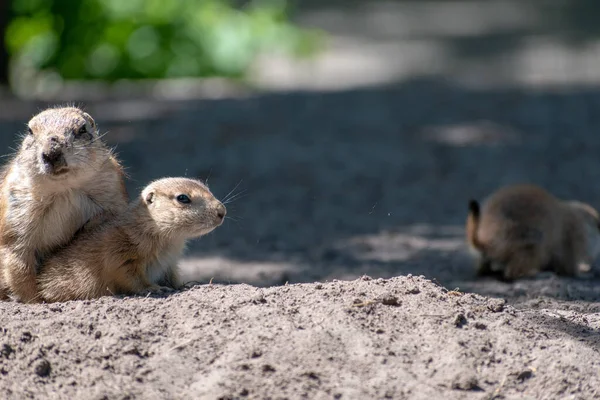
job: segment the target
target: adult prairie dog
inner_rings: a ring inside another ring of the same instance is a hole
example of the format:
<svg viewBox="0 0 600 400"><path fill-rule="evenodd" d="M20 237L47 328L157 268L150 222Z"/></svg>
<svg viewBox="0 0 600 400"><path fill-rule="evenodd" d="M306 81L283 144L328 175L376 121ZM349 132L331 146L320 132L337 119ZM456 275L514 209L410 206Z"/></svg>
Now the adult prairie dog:
<svg viewBox="0 0 600 400"><path fill-rule="evenodd" d="M481 207L477 201L471 199L466 225L467 241L472 249L478 254L477 271L479 275L485 275L495 272L502 272L504 279L508 281L524 277L531 277L543 270L551 269L559 275L576 276L587 263L588 267L600 252L600 232L598 212L589 205L576 201L562 201L538 186L522 184L501 188L490 196Z"/></svg>
<svg viewBox="0 0 600 400"><path fill-rule="evenodd" d="M221 225L226 213L226 208L201 181L184 178L163 178L150 184L143 190L139 199L132 201L125 212L95 230L84 232L66 248L45 261L38 278L38 288L43 299L48 302L98 298L105 295L120 294L133 294L150 291L161 291L165 286L175 288L180 287L177 264L187 240L205 235Z"/></svg>
<svg viewBox="0 0 600 400"><path fill-rule="evenodd" d="M36 115L28 122L27 131L16 154L0 173L0 260L1 264L0 285L0 298L7 300L9 293L22 302L38 302L36 287L36 271L38 263L58 248L69 243L85 223L90 228L127 207L128 197L125 187L123 170L109 148L102 142L95 122L90 115L75 107L49 108Z"/></svg>

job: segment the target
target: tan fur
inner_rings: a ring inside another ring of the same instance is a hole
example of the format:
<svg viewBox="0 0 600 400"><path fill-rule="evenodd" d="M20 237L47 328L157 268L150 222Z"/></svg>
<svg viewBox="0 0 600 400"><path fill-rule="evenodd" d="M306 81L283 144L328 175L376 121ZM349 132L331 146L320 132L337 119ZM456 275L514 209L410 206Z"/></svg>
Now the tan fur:
<svg viewBox="0 0 600 400"><path fill-rule="evenodd" d="M93 231L85 232L67 247L46 260L37 279L41 297L48 302L98 298L105 295L130 294L164 290L164 287L176 288L180 287L177 263L184 249L186 241L209 233L223 222L226 210L223 204L214 197L206 186L199 181L185 178L164 178L148 185L137 200L133 200L125 212ZM192 202L184 205L177 200L179 194L186 194Z"/></svg>
<svg viewBox="0 0 600 400"><path fill-rule="evenodd" d="M2 265L3 288L0 288L0 297L7 298L10 292L19 300L25 302L38 302L36 286L36 269L40 261L71 241L76 233L87 223L86 229L90 229L127 207L128 198L125 187L123 171L119 163L99 137L98 130L92 117L78 108L66 107L48 109L33 117L28 124L28 130L16 155L2 171L2 182L0 186L0 258ZM51 166L43 160L46 154L54 154L59 161Z"/></svg>
<svg viewBox="0 0 600 400"><path fill-rule="evenodd" d="M599 218L595 209L586 204L573 201L562 201L541 188L533 185L515 185L502 188L491 195L485 202L480 211L477 202L472 202L466 224L467 243L479 256L477 263L477 272L482 275L493 271L502 272L505 279L510 280L533 276L544 269L553 269L558 275L574 276L578 274L580 263L591 263L598 254L600 241Z"/></svg>

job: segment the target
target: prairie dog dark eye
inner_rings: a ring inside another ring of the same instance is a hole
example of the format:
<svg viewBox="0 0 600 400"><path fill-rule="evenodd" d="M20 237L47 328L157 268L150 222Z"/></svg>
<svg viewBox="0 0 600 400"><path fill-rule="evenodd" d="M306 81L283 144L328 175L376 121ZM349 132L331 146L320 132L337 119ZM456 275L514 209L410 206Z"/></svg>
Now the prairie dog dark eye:
<svg viewBox="0 0 600 400"><path fill-rule="evenodd" d="M83 126L79 128L80 129L76 132L75 136L80 136L86 133L87 133L87 129L86 125L83 125Z"/></svg>
<svg viewBox="0 0 600 400"><path fill-rule="evenodd" d="M191 202L190 198L186 195L185 194L181 194L177 196L176 199L179 203L186 204L192 203Z"/></svg>
<svg viewBox="0 0 600 400"><path fill-rule="evenodd" d="M29 127L27 128L27 132L29 135L33 135L33 132L31 128Z"/></svg>

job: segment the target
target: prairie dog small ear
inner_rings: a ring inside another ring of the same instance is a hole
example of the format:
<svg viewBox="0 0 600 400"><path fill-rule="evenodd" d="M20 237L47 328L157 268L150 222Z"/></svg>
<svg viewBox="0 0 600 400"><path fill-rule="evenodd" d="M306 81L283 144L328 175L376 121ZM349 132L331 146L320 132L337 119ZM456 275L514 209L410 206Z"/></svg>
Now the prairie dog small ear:
<svg viewBox="0 0 600 400"><path fill-rule="evenodd" d="M92 127L95 127L96 124L94 119L88 113L84 112L83 113L83 114L86 119Z"/></svg>
<svg viewBox="0 0 600 400"><path fill-rule="evenodd" d="M144 198L144 202L145 200L146 204L152 204L154 200L155 195L154 192L150 191L151 192L145 193Z"/></svg>
<svg viewBox="0 0 600 400"><path fill-rule="evenodd" d="M95 134L97 130L96 124L94 119L88 113L84 112L83 113L84 117L86 120L86 127L89 133Z"/></svg>

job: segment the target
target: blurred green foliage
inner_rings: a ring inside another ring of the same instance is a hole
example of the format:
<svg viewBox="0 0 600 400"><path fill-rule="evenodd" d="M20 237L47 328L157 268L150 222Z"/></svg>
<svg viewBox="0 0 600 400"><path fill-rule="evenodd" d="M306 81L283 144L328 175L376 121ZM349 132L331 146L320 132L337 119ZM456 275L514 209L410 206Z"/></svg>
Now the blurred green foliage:
<svg viewBox="0 0 600 400"><path fill-rule="evenodd" d="M319 40L318 34L300 29L289 22L288 7L285 1L251 1L242 7L236 7L226 0L12 0L12 15L5 37L13 68L41 71L55 71L64 79L96 79L110 81L122 79L224 76L242 78L254 57L263 51L283 51L296 56L309 55L315 50Z"/></svg>

